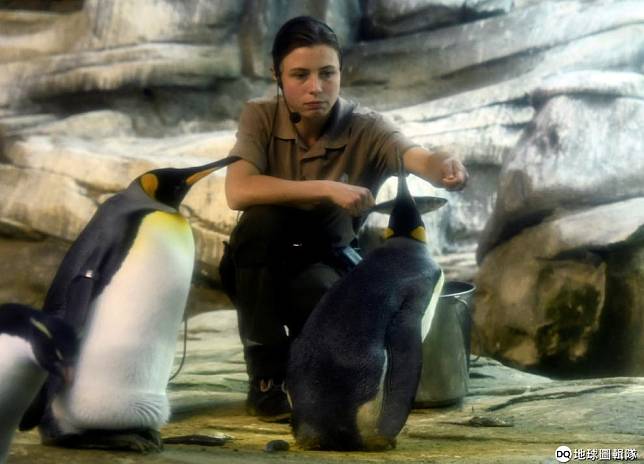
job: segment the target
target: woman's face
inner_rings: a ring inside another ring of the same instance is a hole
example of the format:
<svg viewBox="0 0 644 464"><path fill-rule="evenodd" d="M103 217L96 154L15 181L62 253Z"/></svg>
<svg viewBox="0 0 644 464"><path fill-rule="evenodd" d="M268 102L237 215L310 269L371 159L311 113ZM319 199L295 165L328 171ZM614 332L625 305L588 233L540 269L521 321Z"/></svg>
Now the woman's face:
<svg viewBox="0 0 644 464"><path fill-rule="evenodd" d="M340 86L340 76L339 57L337 51L328 45L314 45L316 46L296 48L283 58L281 65L282 90L291 111L300 113L303 119L308 119L312 121L325 119L338 98Z"/></svg>

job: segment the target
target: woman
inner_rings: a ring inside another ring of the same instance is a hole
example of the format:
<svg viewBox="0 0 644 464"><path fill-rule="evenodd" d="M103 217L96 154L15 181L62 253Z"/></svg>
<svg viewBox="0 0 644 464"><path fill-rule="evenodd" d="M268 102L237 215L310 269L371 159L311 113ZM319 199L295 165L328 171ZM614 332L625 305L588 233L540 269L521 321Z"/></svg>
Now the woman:
<svg viewBox="0 0 644 464"><path fill-rule="evenodd" d="M230 245L221 264L222 280L238 311L239 325L250 382L247 404L248 412L266 420L278 420L288 416L290 410L282 388L290 338L295 336L322 295L346 270L338 252L355 243L355 229L362 214L373 205L375 193L386 178L397 173L397 155L401 154L406 169L437 186L455 190L463 188L469 175L458 160L441 153L432 153L412 142L376 113L361 109L339 96L342 61L340 47L333 31L326 24L306 16L288 20L276 34L272 48L273 74L279 88L277 98L255 100L247 103L241 115L236 144L230 154L243 158L227 168L226 195L230 208L245 211L231 236Z"/></svg>

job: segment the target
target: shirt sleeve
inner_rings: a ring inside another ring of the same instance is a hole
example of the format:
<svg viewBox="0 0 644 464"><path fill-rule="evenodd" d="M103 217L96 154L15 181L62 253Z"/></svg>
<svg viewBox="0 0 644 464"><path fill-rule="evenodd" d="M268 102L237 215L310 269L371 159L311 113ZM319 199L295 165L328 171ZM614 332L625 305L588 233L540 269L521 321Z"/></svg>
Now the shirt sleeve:
<svg viewBox="0 0 644 464"><path fill-rule="evenodd" d="M373 121L372 132L374 139L373 145L376 149L373 154L376 165L380 168L385 175L393 175L397 174L398 168L398 153L401 156L408 150L419 145L401 132L401 130L387 118L377 113Z"/></svg>
<svg viewBox="0 0 644 464"><path fill-rule="evenodd" d="M229 154L237 156L253 164L258 169L261 174L265 174L267 167L267 152L270 139L270 119L269 112L258 103L250 101L246 103L241 113L238 128L236 135L236 142Z"/></svg>

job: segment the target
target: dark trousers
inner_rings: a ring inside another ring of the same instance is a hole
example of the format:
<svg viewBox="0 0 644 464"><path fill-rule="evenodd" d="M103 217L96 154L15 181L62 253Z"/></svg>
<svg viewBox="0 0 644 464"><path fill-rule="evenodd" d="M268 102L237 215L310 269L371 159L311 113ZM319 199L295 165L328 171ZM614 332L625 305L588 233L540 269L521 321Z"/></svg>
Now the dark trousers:
<svg viewBox="0 0 644 464"><path fill-rule="evenodd" d="M333 250L350 244L356 238L351 217L337 207L323 206L310 210L271 205L253 206L244 212L230 237L230 241L220 265L220 273L223 285L237 309L240 337L243 344L248 374L251 379L269 379L282 380L285 375L290 340L297 336L308 316L322 296L343 273L341 264L333 259Z"/></svg>

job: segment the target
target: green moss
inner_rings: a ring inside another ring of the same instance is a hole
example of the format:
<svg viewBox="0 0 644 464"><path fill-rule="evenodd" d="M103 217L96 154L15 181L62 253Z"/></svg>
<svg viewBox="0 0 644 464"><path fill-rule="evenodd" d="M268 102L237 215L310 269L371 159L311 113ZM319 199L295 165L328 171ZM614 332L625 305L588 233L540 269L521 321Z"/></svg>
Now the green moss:
<svg viewBox="0 0 644 464"><path fill-rule="evenodd" d="M585 285L574 288L564 286L554 297L545 303L544 313L551 322L538 329L536 339L538 348L545 357L557 359L564 364L568 364L576 355L570 352L594 324L601 300L601 296L597 289L591 285Z"/></svg>

